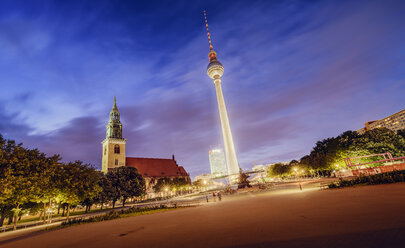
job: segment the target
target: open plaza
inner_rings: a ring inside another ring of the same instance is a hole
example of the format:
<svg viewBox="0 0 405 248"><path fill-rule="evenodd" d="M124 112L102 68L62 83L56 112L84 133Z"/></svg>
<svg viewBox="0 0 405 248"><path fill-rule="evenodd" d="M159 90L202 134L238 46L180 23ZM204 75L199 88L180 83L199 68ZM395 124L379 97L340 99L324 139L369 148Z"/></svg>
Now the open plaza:
<svg viewBox="0 0 405 248"><path fill-rule="evenodd" d="M405 240L405 183L399 183L386 185L366 186L328 190L319 190L319 183L304 183L302 192L296 183L280 186L276 189L262 190L254 189L242 191L231 195L223 195L222 202L209 196L209 202L201 201L201 206L177 209L170 211L95 223L79 225L60 229L7 236L0 234L0 247L33 247L52 247L56 244L60 247L201 247L403 247Z"/></svg>

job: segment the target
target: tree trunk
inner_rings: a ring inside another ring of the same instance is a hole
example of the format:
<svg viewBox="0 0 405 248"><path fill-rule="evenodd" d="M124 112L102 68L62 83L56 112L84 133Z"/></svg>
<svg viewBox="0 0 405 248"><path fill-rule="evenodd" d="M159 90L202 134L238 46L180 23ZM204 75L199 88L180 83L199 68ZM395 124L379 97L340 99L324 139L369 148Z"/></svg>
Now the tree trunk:
<svg viewBox="0 0 405 248"><path fill-rule="evenodd" d="M67 210L67 220L69 220L70 214L70 203L68 203Z"/></svg>
<svg viewBox="0 0 405 248"><path fill-rule="evenodd" d="M47 207L46 203L43 203L43 207L44 211L43 209L44 214L43 223L44 225L46 222L47 208Z"/></svg>
<svg viewBox="0 0 405 248"><path fill-rule="evenodd" d="M43 212L41 210L39 217L39 221L41 221L42 216Z"/></svg>
<svg viewBox="0 0 405 248"><path fill-rule="evenodd" d="M2 213L0 217L0 227L2 227L4 222L5 216L6 218L5 213Z"/></svg>
<svg viewBox="0 0 405 248"><path fill-rule="evenodd" d="M113 210L115 208L115 204L116 200L113 200Z"/></svg>
<svg viewBox="0 0 405 248"><path fill-rule="evenodd" d="M7 225L10 225L13 221L13 215L11 215L8 217L8 221Z"/></svg>
<svg viewBox="0 0 405 248"><path fill-rule="evenodd" d="M63 205L62 208L63 209L62 216L63 218L65 215L65 205Z"/></svg>
<svg viewBox="0 0 405 248"><path fill-rule="evenodd" d="M124 197L123 200L123 205L121 206L125 207L125 203L127 198Z"/></svg>
<svg viewBox="0 0 405 248"><path fill-rule="evenodd" d="M58 209L57 214L60 214L60 210L61 206L62 205L58 204Z"/></svg>
<svg viewBox="0 0 405 248"><path fill-rule="evenodd" d="M18 216L19 204L17 204L16 209L13 214L14 216L14 221L13 230L16 230L17 228Z"/></svg>
<svg viewBox="0 0 405 248"><path fill-rule="evenodd" d="M51 221L51 215L54 214L50 212L49 211L48 216L47 222L50 223ZM49 203L48 208L50 209L52 205L52 199L49 199Z"/></svg>
<svg viewBox="0 0 405 248"><path fill-rule="evenodd" d="M104 209L103 208L103 203L101 203L101 207L100 210Z"/></svg>

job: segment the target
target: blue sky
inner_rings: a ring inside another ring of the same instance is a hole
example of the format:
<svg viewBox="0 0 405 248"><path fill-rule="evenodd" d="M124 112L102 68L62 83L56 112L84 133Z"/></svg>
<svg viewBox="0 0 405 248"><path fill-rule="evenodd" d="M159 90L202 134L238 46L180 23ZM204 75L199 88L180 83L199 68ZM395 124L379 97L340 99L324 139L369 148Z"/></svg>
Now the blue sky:
<svg viewBox="0 0 405 248"><path fill-rule="evenodd" d="M106 122L115 95L120 110L124 136L127 140L127 156L152 157L169 157L173 154L192 176L209 171L208 149L222 142L214 85L205 72L209 50L202 11L206 9L214 47L225 70L222 84L239 161L243 168L249 168L256 163L283 161L299 158L309 153L317 140L337 135L347 130L357 130L367 121L382 118L404 108L405 80L405 3L401 1L377 1L1 1L0 9L0 133L7 138L14 139L28 147L36 147L50 155L58 152L67 161L79 159L91 163L100 168L102 148L100 142L104 139Z"/></svg>

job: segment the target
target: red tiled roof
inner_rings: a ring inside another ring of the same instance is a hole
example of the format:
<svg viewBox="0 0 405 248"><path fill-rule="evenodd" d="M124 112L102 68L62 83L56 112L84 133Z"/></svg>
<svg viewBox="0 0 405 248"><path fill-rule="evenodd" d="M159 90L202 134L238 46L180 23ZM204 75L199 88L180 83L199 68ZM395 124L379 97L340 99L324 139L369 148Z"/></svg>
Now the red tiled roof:
<svg viewBox="0 0 405 248"><path fill-rule="evenodd" d="M144 177L166 177L183 176L187 176L187 174L183 167L177 165L176 161L172 159L148 158L126 157L126 166L133 167L137 168L139 173Z"/></svg>
<svg viewBox="0 0 405 248"><path fill-rule="evenodd" d="M182 166L179 166L179 169L182 175L184 176L188 176L187 172L185 170Z"/></svg>

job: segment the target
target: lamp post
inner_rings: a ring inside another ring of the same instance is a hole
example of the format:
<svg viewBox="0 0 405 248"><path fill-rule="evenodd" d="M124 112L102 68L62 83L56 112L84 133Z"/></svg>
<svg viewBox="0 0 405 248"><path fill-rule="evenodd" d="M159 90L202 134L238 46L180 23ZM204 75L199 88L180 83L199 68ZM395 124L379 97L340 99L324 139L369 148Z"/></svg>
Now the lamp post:
<svg viewBox="0 0 405 248"><path fill-rule="evenodd" d="M299 173L298 168L295 167L294 169L296 177L297 180L297 176ZM301 183L299 179L299 178L298 176L299 187L302 192L302 188Z"/></svg>

